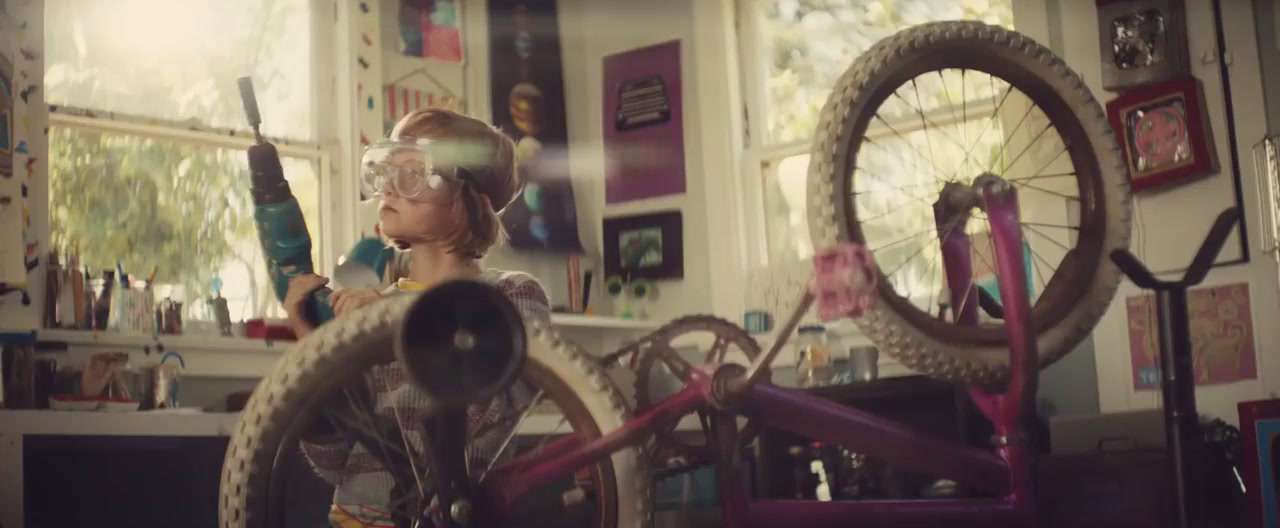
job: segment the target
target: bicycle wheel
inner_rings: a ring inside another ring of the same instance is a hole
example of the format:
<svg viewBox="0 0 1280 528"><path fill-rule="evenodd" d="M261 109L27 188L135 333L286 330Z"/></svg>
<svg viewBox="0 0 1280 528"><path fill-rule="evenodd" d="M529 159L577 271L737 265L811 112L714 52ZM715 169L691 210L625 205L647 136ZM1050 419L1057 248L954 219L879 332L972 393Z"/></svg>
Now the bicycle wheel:
<svg viewBox="0 0 1280 528"><path fill-rule="evenodd" d="M220 527L229 528L297 526L327 526L332 487L322 485L300 456L298 441L301 431L324 413L330 413L335 396L353 401L348 411L361 408L350 388L366 386L365 373L393 361L393 336L416 295L382 301L324 325L298 343L260 383L247 404L227 450L221 482ZM578 434L585 442L621 427L630 415L619 393L589 357L545 327L533 323L528 330L528 356L519 379L544 396L527 404L549 412L521 413L516 428L521 431L526 419L540 422L538 441L520 435L511 445L523 444L535 450L555 435ZM586 500L580 492L572 502L556 494L555 483L547 485L548 497L525 497L518 510L529 513L531 526L553 516L565 525L600 527L642 526L647 516L649 481L639 450L629 447L588 468L592 485ZM366 451L387 453L409 463L402 465L383 465L403 474L407 466L423 467L419 445L376 427L371 406L339 421L376 438ZM372 525L410 525L423 519L429 503L396 499ZM474 511L485 511L485 504L473 504ZM488 456L500 456L506 443ZM579 479L567 474L570 487ZM470 459L475 446L469 444L467 454ZM392 409L397 416L408 409ZM377 405L395 405L380 399ZM422 472L412 469L413 479Z"/></svg>
<svg viewBox="0 0 1280 528"><path fill-rule="evenodd" d="M1129 244L1130 196L1126 171L1107 118L1079 77L1048 49L1016 32L975 22L937 22L909 28L870 47L838 81L820 116L808 169L809 225L814 248L852 240L873 250L881 275L876 306L856 323L886 353L924 374L952 381L997 384L1008 376L1008 343L1002 323L993 317L963 325L955 320L982 288L999 300L981 200L969 184L982 173L998 175L1018 189L1033 322L1042 367L1071 351L1097 323L1113 296L1121 276L1108 254ZM961 231L970 237L974 272L968 280L948 281L941 264L941 242Z"/></svg>

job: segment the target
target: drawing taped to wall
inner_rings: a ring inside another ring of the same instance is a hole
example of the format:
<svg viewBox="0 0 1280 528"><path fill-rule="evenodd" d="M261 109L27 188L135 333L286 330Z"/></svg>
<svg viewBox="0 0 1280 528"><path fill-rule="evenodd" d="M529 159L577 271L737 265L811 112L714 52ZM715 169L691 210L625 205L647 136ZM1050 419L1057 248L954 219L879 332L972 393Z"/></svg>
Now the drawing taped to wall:
<svg viewBox="0 0 1280 528"><path fill-rule="evenodd" d="M1187 306L1190 327L1194 376L1196 385L1209 385L1257 379L1257 366L1249 289L1247 282L1213 287L1192 289L1188 293ZM1154 297L1148 295L1126 297L1126 307L1134 390L1155 390L1160 388L1160 356L1157 337L1156 304Z"/></svg>
<svg viewBox="0 0 1280 528"><path fill-rule="evenodd" d="M398 32L401 53L408 56L430 59L453 63L461 63L464 59L460 5L459 0L400 0L398 8Z"/></svg>

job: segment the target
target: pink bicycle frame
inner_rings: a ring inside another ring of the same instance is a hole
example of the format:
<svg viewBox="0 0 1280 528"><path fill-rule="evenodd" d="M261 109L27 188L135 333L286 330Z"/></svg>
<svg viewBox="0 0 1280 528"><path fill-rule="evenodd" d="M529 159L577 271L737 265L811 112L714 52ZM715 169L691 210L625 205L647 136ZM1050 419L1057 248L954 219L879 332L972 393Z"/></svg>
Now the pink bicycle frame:
<svg viewBox="0 0 1280 528"><path fill-rule="evenodd" d="M788 528L862 525L888 527L927 526L1032 527L1035 519L1028 452L1020 442L1023 413L1034 399L1038 370L1035 338L1030 326L1030 308L1016 193L1004 180L983 177L976 185L990 220L1004 317L1009 337L1011 376L1006 392L995 394L975 386L969 394L995 426L997 447L994 453L940 438L798 390L778 387L764 380L748 387L732 412L749 415L761 424L882 458L891 464L950 479L995 498L904 501L853 501L749 500L740 466L732 459L718 461L723 526ZM514 499L556 477L605 458L617 450L642 441L658 428L676 423L683 416L714 403L713 369L696 369L684 388L609 434L585 443L572 434L549 443L540 451L520 456L494 469L481 489L499 519ZM953 296L972 296L969 240L962 226L943 231L942 252ZM714 420L712 441L732 447L736 421L722 418ZM977 324L976 303L953 299L960 323ZM956 225L955 218L938 218L938 224Z"/></svg>

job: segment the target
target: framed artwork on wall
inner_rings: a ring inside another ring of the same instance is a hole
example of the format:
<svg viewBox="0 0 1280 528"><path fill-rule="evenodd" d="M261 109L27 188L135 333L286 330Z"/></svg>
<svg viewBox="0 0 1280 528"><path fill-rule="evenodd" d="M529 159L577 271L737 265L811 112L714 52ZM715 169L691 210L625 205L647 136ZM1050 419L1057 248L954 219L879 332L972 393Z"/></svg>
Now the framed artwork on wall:
<svg viewBox="0 0 1280 528"><path fill-rule="evenodd" d="M1119 96L1107 103L1107 113L1121 147L1131 179L1131 187L1135 193L1206 177L1216 172L1217 166L1211 135L1204 113L1198 82L1194 77L1187 76L1157 84L1134 89Z"/></svg>
<svg viewBox="0 0 1280 528"><path fill-rule="evenodd" d="M1110 91L1122 91L1136 86L1164 81L1188 73L1188 51L1183 0L1097 0L1103 88Z"/></svg>
<svg viewBox="0 0 1280 528"><path fill-rule="evenodd" d="M1257 528L1271 528L1280 526L1280 399L1239 402L1238 410L1241 438L1243 477L1249 509L1250 526Z"/></svg>
<svg viewBox="0 0 1280 528"><path fill-rule="evenodd" d="M679 211L657 213L604 219L603 226L605 276L621 276L628 280L639 278L654 279L677 279L683 276L682 218Z"/></svg>

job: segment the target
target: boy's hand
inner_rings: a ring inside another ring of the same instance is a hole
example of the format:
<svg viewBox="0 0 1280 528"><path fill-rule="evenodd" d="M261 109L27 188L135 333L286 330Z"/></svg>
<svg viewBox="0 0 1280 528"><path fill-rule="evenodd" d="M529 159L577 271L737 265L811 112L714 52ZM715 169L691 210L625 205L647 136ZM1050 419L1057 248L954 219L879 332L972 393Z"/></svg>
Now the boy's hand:
<svg viewBox="0 0 1280 528"><path fill-rule="evenodd" d="M304 313L307 300L313 292L323 287L329 282L327 278L312 274L301 274L291 278L285 298L282 302L283 307L287 315L288 322L296 334L300 338L310 332L314 327L307 321Z"/></svg>
<svg viewBox="0 0 1280 528"><path fill-rule="evenodd" d="M354 289L345 289L334 292L330 298L330 303L336 316L341 316L346 313L372 303L376 301L382 297L381 293L375 288L356 288Z"/></svg>

